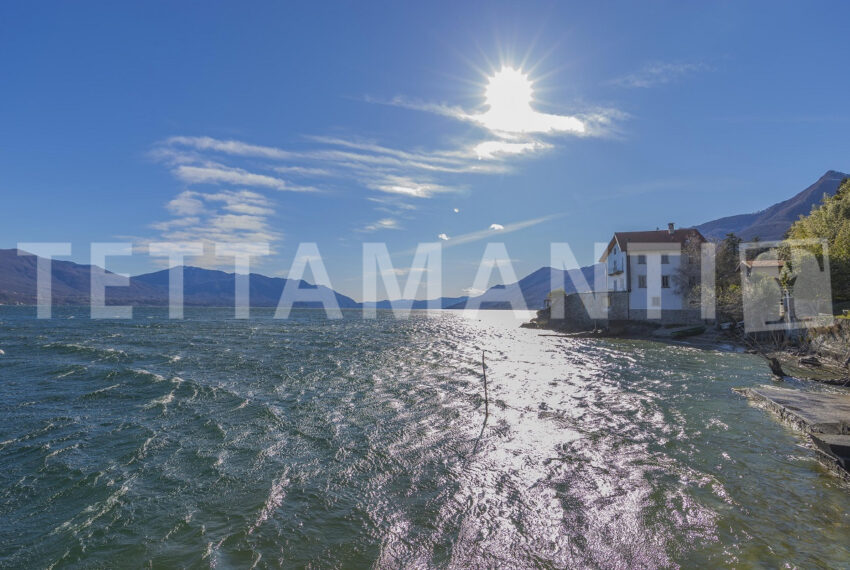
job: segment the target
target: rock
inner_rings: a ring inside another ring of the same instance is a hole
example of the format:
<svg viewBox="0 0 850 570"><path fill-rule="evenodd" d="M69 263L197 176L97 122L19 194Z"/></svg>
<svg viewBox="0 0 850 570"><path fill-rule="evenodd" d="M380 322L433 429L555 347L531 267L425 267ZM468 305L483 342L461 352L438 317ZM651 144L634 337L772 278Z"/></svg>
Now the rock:
<svg viewBox="0 0 850 570"><path fill-rule="evenodd" d="M679 339L702 334L706 331L706 327L702 325L695 325L697 326L685 327L673 330L670 334L671 338L675 339Z"/></svg>
<svg viewBox="0 0 850 570"><path fill-rule="evenodd" d="M808 356L800 358L798 362L802 365L813 366L820 366L823 364L816 357L812 356Z"/></svg>
<svg viewBox="0 0 850 570"><path fill-rule="evenodd" d="M771 371L774 375L783 378L786 376L779 362L776 358L768 358L768 364Z"/></svg>

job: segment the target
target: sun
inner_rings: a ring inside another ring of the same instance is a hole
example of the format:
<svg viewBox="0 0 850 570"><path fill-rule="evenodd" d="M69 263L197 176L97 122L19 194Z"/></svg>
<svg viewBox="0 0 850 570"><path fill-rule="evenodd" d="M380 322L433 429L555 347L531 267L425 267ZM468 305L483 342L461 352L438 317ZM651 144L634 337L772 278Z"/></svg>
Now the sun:
<svg viewBox="0 0 850 570"><path fill-rule="evenodd" d="M582 134L586 133L586 126L579 117L538 112L531 106L534 102L534 83L522 69L504 65L489 78L484 92L486 107L484 112L469 116L489 130L499 138L514 141L509 144L504 141L488 141L479 146L479 156L491 156L496 153L520 153L536 147L533 141L526 140L531 133L552 133L556 132Z"/></svg>
<svg viewBox="0 0 850 570"><path fill-rule="evenodd" d="M479 117L489 129L503 132L522 133L532 127L534 112L531 106L533 99L533 84L527 74L518 69L508 66L504 66L489 79L485 91L485 98L488 110Z"/></svg>
<svg viewBox="0 0 850 570"><path fill-rule="evenodd" d="M524 112L529 109L533 98L533 86L527 75L512 67L503 66L500 70L490 77L485 92L486 101L490 109L500 112L514 112L519 111Z"/></svg>

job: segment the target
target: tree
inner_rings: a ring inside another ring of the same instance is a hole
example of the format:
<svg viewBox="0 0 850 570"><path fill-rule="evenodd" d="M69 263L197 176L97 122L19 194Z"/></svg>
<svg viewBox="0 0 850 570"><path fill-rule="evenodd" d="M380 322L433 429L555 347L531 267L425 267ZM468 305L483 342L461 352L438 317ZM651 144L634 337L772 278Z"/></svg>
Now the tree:
<svg viewBox="0 0 850 570"><path fill-rule="evenodd" d="M825 195L821 203L814 206L808 216L802 216L791 227L785 236L789 239L809 239L826 240L828 249L833 297L834 302L850 302L850 179L845 179L834 196Z"/></svg>
<svg viewBox="0 0 850 570"><path fill-rule="evenodd" d="M701 300L701 289L700 285L701 273L701 241L694 239L689 239L682 245L681 256L681 261L676 271L673 275L673 287L676 294L683 296L690 308L698 308Z"/></svg>
<svg viewBox="0 0 850 570"><path fill-rule="evenodd" d="M704 287L708 288L709 295L714 297L718 321L739 321L743 319L741 280L738 266L741 238L730 232L722 241L716 243L715 258L715 283L701 283L701 243L697 240L690 240L683 245L682 253L685 257L673 277L675 291L686 298L691 307L699 307Z"/></svg>

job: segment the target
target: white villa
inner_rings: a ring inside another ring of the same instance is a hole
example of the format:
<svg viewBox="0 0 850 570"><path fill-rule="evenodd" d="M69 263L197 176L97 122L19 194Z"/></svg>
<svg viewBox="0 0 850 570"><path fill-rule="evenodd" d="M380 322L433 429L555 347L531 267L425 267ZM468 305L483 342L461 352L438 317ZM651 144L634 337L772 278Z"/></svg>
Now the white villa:
<svg viewBox="0 0 850 570"><path fill-rule="evenodd" d="M689 263L687 256L682 254L683 247L689 242L696 240L701 243L706 241L697 229L676 229L671 222L666 230L627 232L615 232L599 262L606 264L607 291L612 292L627 292L627 309L630 319L650 318L661 319L669 316L673 320L686 316L682 311L693 312L686 299L675 291L674 276L681 263Z"/></svg>

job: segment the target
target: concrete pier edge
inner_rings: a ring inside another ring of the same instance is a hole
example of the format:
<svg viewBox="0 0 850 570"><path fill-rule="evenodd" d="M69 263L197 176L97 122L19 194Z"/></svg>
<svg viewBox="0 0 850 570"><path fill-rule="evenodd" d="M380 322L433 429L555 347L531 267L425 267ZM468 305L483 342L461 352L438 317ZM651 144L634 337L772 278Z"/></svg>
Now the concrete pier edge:
<svg viewBox="0 0 850 570"><path fill-rule="evenodd" d="M776 415L781 422L808 436L810 447L821 464L846 483L850 485L850 424L850 395L803 392L798 390L768 387L759 388L733 388L733 391L746 397L752 402ZM832 401L834 407L826 410L814 409L814 406L821 406L824 401Z"/></svg>

